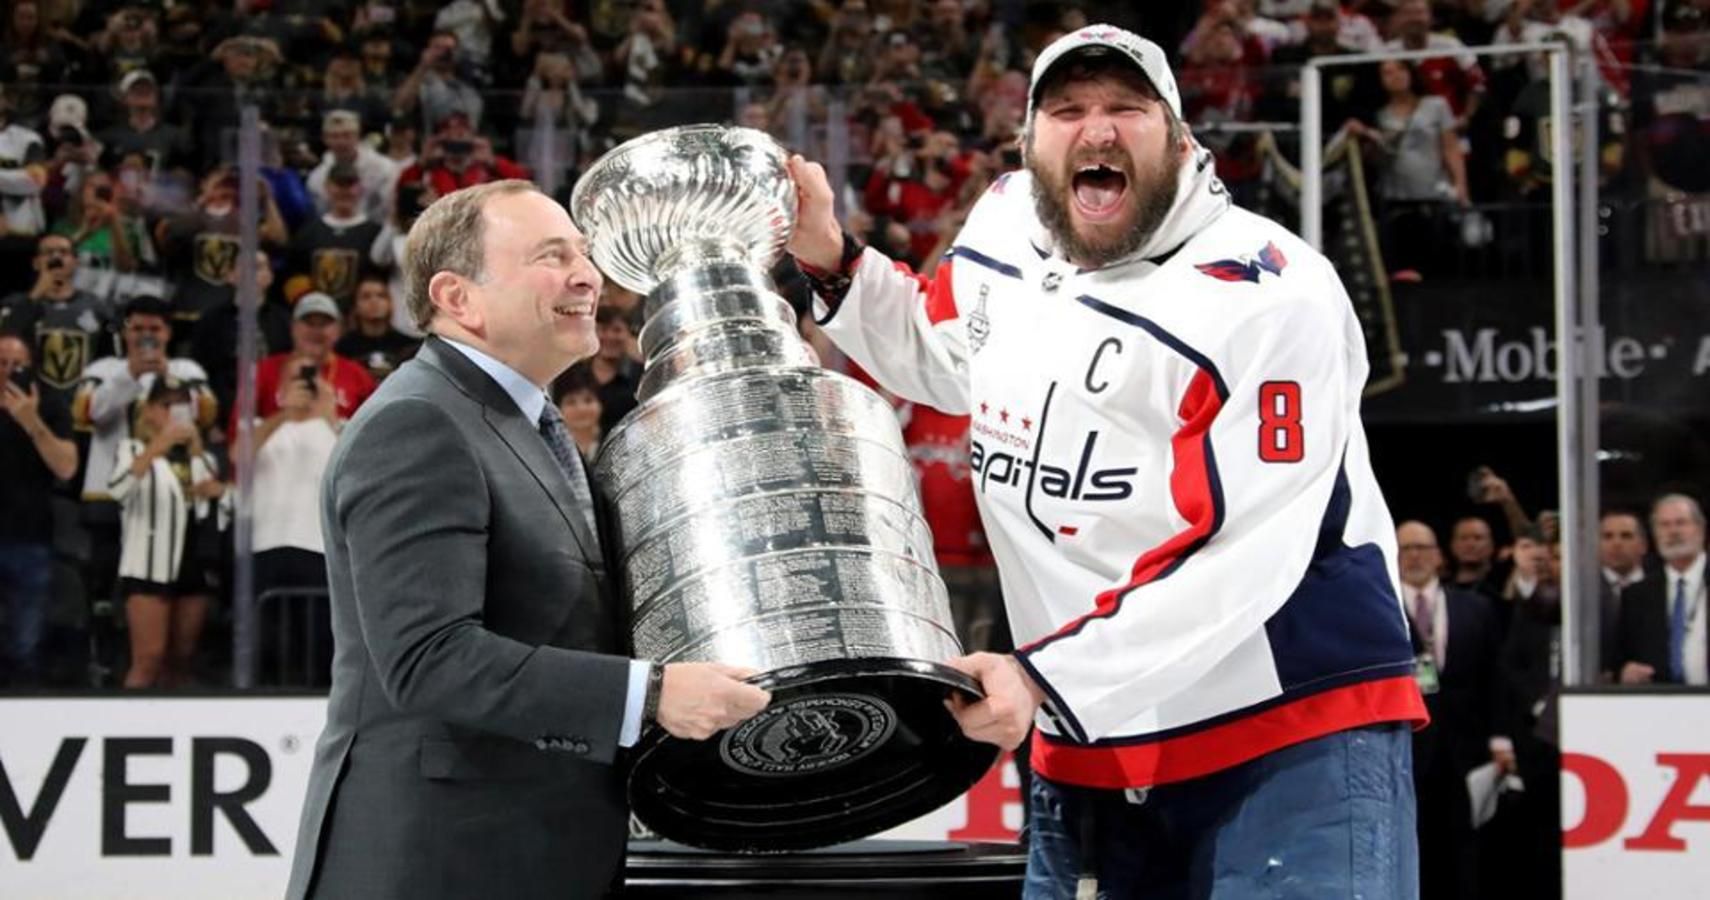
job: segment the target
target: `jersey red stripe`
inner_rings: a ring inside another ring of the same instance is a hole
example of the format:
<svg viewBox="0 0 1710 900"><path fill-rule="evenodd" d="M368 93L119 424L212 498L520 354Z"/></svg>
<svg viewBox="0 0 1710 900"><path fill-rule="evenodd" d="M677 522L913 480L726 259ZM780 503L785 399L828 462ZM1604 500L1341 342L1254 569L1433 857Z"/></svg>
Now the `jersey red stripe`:
<svg viewBox="0 0 1710 900"><path fill-rule="evenodd" d="M1196 778L1252 760L1275 750L1343 730L1385 722L1410 722L1421 728L1429 719L1413 676L1402 675L1343 686L1285 703L1248 716L1188 734L1144 744L1116 746L1088 746L1052 742L1035 733L1030 761L1035 772L1056 782L1102 788L1144 787Z"/></svg>
<svg viewBox="0 0 1710 900"><path fill-rule="evenodd" d="M1223 403L1210 372L1200 369L1191 381L1178 410L1182 423L1171 440L1174 465L1170 479L1171 496L1178 512L1187 522L1186 527L1141 555L1134 564L1129 581L1125 585L1099 593L1092 611L1069 622L1051 634L1024 647L1022 652L1030 652L1060 637L1078 630L1090 618L1111 616L1124 596L1170 570L1213 533L1218 525L1218 502L1212 482L1212 463L1207 454L1207 435Z"/></svg>
<svg viewBox="0 0 1710 900"><path fill-rule="evenodd" d="M953 260L948 257L940 261L930 281L918 275L914 276L921 282L926 296L925 300L927 316L930 323L936 325L942 322L958 318L959 314L954 300L952 282ZM899 264L905 273L909 272Z"/></svg>

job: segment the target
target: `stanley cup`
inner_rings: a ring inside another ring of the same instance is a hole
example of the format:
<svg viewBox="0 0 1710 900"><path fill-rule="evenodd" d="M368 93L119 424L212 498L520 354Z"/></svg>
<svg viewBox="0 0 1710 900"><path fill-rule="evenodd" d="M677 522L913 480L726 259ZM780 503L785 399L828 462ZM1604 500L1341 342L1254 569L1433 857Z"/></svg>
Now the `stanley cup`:
<svg viewBox="0 0 1710 900"><path fill-rule="evenodd" d="M678 740L656 728L643 737L630 778L631 806L644 823L667 839L714 849L773 853L861 838L917 817L962 793L995 762L996 748L964 739L942 703L950 691L978 694L974 682L943 663L960 652L907 453L892 408L869 388L815 365L789 304L775 292L768 274L794 227L796 198L782 148L758 130L701 125L667 129L622 144L592 166L572 193L571 213L589 239L593 259L608 277L646 296L640 405L607 436L592 473L616 512L615 537L629 598L634 655L660 663L712 661L753 668L774 700L760 715L707 741Z"/></svg>

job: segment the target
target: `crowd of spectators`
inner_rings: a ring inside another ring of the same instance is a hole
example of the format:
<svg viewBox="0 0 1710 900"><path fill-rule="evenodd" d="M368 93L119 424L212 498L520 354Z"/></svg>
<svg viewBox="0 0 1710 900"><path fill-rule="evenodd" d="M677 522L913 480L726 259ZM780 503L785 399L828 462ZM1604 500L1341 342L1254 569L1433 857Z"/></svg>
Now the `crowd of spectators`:
<svg viewBox="0 0 1710 900"><path fill-rule="evenodd" d="M528 177L562 198L591 159L623 139L662 125L716 119L762 128L833 167L849 228L899 260L929 270L990 178L1017 166L1031 55L1056 35L1088 21L1076 3L1006 3L999 0L592 0L455 0L245 0L239 3L138 0L15 0L0 29L0 285L0 330L26 343L41 410L71 421L85 458L60 494L95 564L84 588L110 595L119 515L107 481L115 452L133 438L156 374L191 385L202 440L231 477L242 260L239 128L245 107L258 113L255 282L260 289L257 502L263 508L292 424L328 419L322 445L370 389L410 355L421 333L402 299L404 234L425 204L458 188L499 178ZM1176 49L1185 114L1237 199L1262 207L1299 113L1299 65L1311 57L1387 49L1442 51L1430 60L1325 69L1325 134L1364 148L1387 232L1410 237L1383 242L1393 278L1415 280L1442 266L1440 248L1462 238L1440 230L1478 203L1533 199L1548 182L1541 60L1526 55L1473 58L1465 46L1565 39L1595 59L1607 127L1599 151L1609 183L1659 203L1657 251L1689 259L1710 240L1710 187L1703 164L1710 124L1710 4L1700 0L1213 0L1114 13ZM607 430L635 404L637 299L613 284L601 311L602 352L568 382L567 395L598 401L597 428ZM306 480L316 468L300 459L282 469ZM306 533L280 545L318 554ZM257 525L269 551L279 520Z"/></svg>
<svg viewBox="0 0 1710 900"><path fill-rule="evenodd" d="M1445 523L1446 544L1439 542L1437 528L1420 520L1403 520L1396 530L1403 597L1432 724L1414 735L1414 763L1418 790L1423 898L1560 896L1560 832L1557 700L1564 672L1563 595L1559 519L1549 510L1530 517L1499 474L1483 466L1469 475L1467 514ZM1623 685L1710 685L1705 663L1710 644L1705 612L1706 519L1700 502L1685 494L1663 493L1645 509L1609 509L1599 520L1599 666L1602 681Z"/></svg>
<svg viewBox="0 0 1710 900"><path fill-rule="evenodd" d="M1088 16L1075 4L948 0L762 2L462 0L444 6L413 0L249 0L245 3L17 0L0 26L0 283L19 288L0 301L0 329L28 343L43 410L74 412L75 428L101 437L84 448L80 523L93 539L87 556L106 560L118 517L104 480L158 370L207 392L215 409L199 418L207 445L224 451L234 436L241 248L238 128L246 105L258 111L258 357L269 357L258 423L264 452L274 435L269 416L326 404L312 380L280 376L312 364L334 378L340 415L366 394L352 372L377 382L407 357L420 333L402 301L402 239L421 207L449 191L496 178L529 177L563 197L587 162L620 140L660 125L713 118L758 127L834 165L850 228L898 259L928 269L991 176L1018 166L1027 69L1037 48ZM1298 66L1310 57L1386 49L1442 51L1432 60L1326 69L1325 133L1366 149L1387 233L1414 237L1383 242L1393 276L1408 281L1441 265L1442 229L1479 201L1532 199L1547 183L1540 60L1525 56L1473 58L1465 46L1566 39L1595 58L1608 127L1600 153L1608 178L1664 205L1654 242L1665 257L1705 243L1704 139L1710 118L1710 12L1702 0L1492 0L1440 1L1214 0L1118 14L1177 49L1185 113L1236 197L1256 206L1300 108ZM634 404L636 299L613 287L599 325L608 348L573 380L591 385L607 430ZM113 585L105 567L89 584L98 595ZM309 351L303 339L318 324L329 331ZM357 365L330 365L334 350Z"/></svg>
<svg viewBox="0 0 1710 900"><path fill-rule="evenodd" d="M900 261L929 270L991 178L1018 166L1032 57L1054 37L1098 17L1138 29L1172 50L1187 119L1238 201L1287 217L1272 187L1297 154L1301 64L1312 57L1389 49L1442 51L1432 60L1325 69L1323 108L1326 137L1364 153L1392 281L1454 276L1441 247L1490 241L1477 209L1548 200L1547 86L1540 57L1472 57L1465 47L1565 39L1596 61L1604 195L1640 204L1649 261L1710 259L1710 3L1705 0L1222 0L1114 5L981 0L11 0L0 23L0 367L8 379L0 422L0 609L8 634L3 681L179 686L221 665L195 655L199 633L218 624L230 581L229 528L239 426L252 430L257 590L314 589L324 577L313 489L342 422L414 349L422 334L404 302L404 235L425 205L456 189L501 178L528 177L562 200L589 163L618 142L662 126L715 119L765 130L831 168L849 229ZM1449 750L1420 777L1461 785L1467 770L1493 760L1504 775L1525 771L1550 683L1557 579L1549 523L1531 523L1491 475L1502 548L1483 518L1452 523L1446 557L1422 522L1402 526L1409 609L1422 613L1421 655L1434 655ZM1688 571L1702 593L1703 514L1679 497L1649 513L1604 518L1610 679L1704 681L1702 653L1682 668L1670 653L1673 621L1634 622L1617 601L1641 572L1660 591ZM1002 643L988 558L966 488L966 421L905 406L904 420L938 527L941 559L971 646ZM561 377L553 392L574 438L587 455L635 403L639 297L610 284L599 313L600 354ZM90 632L110 624L113 642L82 648L91 665L68 670L43 651L50 596L86 597ZM259 291L255 420L237 421L239 281L249 262ZM257 256L242 258L240 126L255 110ZM1457 864L1442 870L1477 878L1470 831L1445 826ZM1483 622L1476 663L1455 659L1462 620ZM1698 562L1680 566L1675 537L1697 524ZM1649 524L1664 568L1638 568Z"/></svg>

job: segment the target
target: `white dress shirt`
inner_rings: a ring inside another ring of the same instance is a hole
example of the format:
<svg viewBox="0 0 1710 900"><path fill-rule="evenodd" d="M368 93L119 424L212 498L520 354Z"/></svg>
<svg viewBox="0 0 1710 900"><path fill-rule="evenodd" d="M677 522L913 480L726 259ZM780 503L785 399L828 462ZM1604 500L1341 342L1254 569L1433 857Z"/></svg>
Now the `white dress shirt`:
<svg viewBox="0 0 1710 900"><path fill-rule="evenodd" d="M1608 585L1619 595L1632 585L1642 582L1645 577L1644 567L1636 564L1628 573L1624 574L1619 573L1607 566L1602 567L1602 575Z"/></svg>
<svg viewBox="0 0 1710 900"><path fill-rule="evenodd" d="M447 338L446 344L460 352L496 382L511 398L530 423L537 423L549 399L543 388L504 363L475 348ZM640 734L642 710L645 701L647 680L652 662L631 659L625 711L618 741L620 746L631 747L637 742Z"/></svg>

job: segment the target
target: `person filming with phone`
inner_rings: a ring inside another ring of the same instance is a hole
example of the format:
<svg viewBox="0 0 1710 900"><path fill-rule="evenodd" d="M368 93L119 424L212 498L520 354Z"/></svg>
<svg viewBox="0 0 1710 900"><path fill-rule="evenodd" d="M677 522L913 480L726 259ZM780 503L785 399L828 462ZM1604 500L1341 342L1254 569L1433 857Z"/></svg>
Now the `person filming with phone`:
<svg viewBox="0 0 1710 900"><path fill-rule="evenodd" d="M125 688L180 687L190 683L192 659L204 625L213 582L209 572L218 564L217 546L204 537L219 530L226 487L219 475L217 460L206 450L198 420L198 393L191 385L168 374L153 378L136 414L134 436L120 442L115 454L107 491L122 509L119 584L125 598L131 655L124 681Z"/></svg>
<svg viewBox="0 0 1710 900"><path fill-rule="evenodd" d="M433 135L428 138L420 160L402 171L398 181L399 185L422 185L436 196L444 196L460 189L500 180L528 178L528 170L514 161L495 152L490 141L476 132L469 116L461 112L452 112L438 122Z"/></svg>
<svg viewBox="0 0 1710 900"><path fill-rule="evenodd" d="M335 301L324 293L310 292L299 298L293 309L291 350L265 357L257 367L253 486L255 590L258 596L279 588L323 589L327 583L318 499L321 478L342 426L374 390L375 384L363 365L335 354L334 346L340 335L340 312ZM326 666L330 666L331 635L323 606L308 627L324 631L317 644L327 652ZM237 422L235 410L230 434L236 447Z"/></svg>
<svg viewBox="0 0 1710 900"><path fill-rule="evenodd" d="M32 347L17 335L0 334L0 597L5 599L6 640L0 650L6 664L0 667L0 686L29 686L40 682L39 652L50 588L53 527L50 499L55 480L72 477L78 465L78 450L70 435L70 424L62 411L40 405L41 393L32 373Z"/></svg>
<svg viewBox="0 0 1710 900"><path fill-rule="evenodd" d="M35 278L28 290L16 292L0 300L0 331L20 336L30 344L37 389L41 392L42 407L68 412L74 390L91 360L106 354L107 312L98 298L76 286L78 259L71 238L60 234L50 234L39 237L32 262Z"/></svg>
<svg viewBox="0 0 1710 900"><path fill-rule="evenodd" d="M71 407L74 426L91 434L82 484L81 519L90 537L90 556L83 576L89 599L98 612L112 600L121 547L121 509L108 488L115 474L113 467L121 445L138 434L138 408L160 376L169 376L187 386L196 422L203 429L215 424L216 402L203 367L192 359L170 356L168 349L172 342L172 307L165 299L144 295L131 298L121 313L120 335L124 355L98 358L87 367Z"/></svg>

